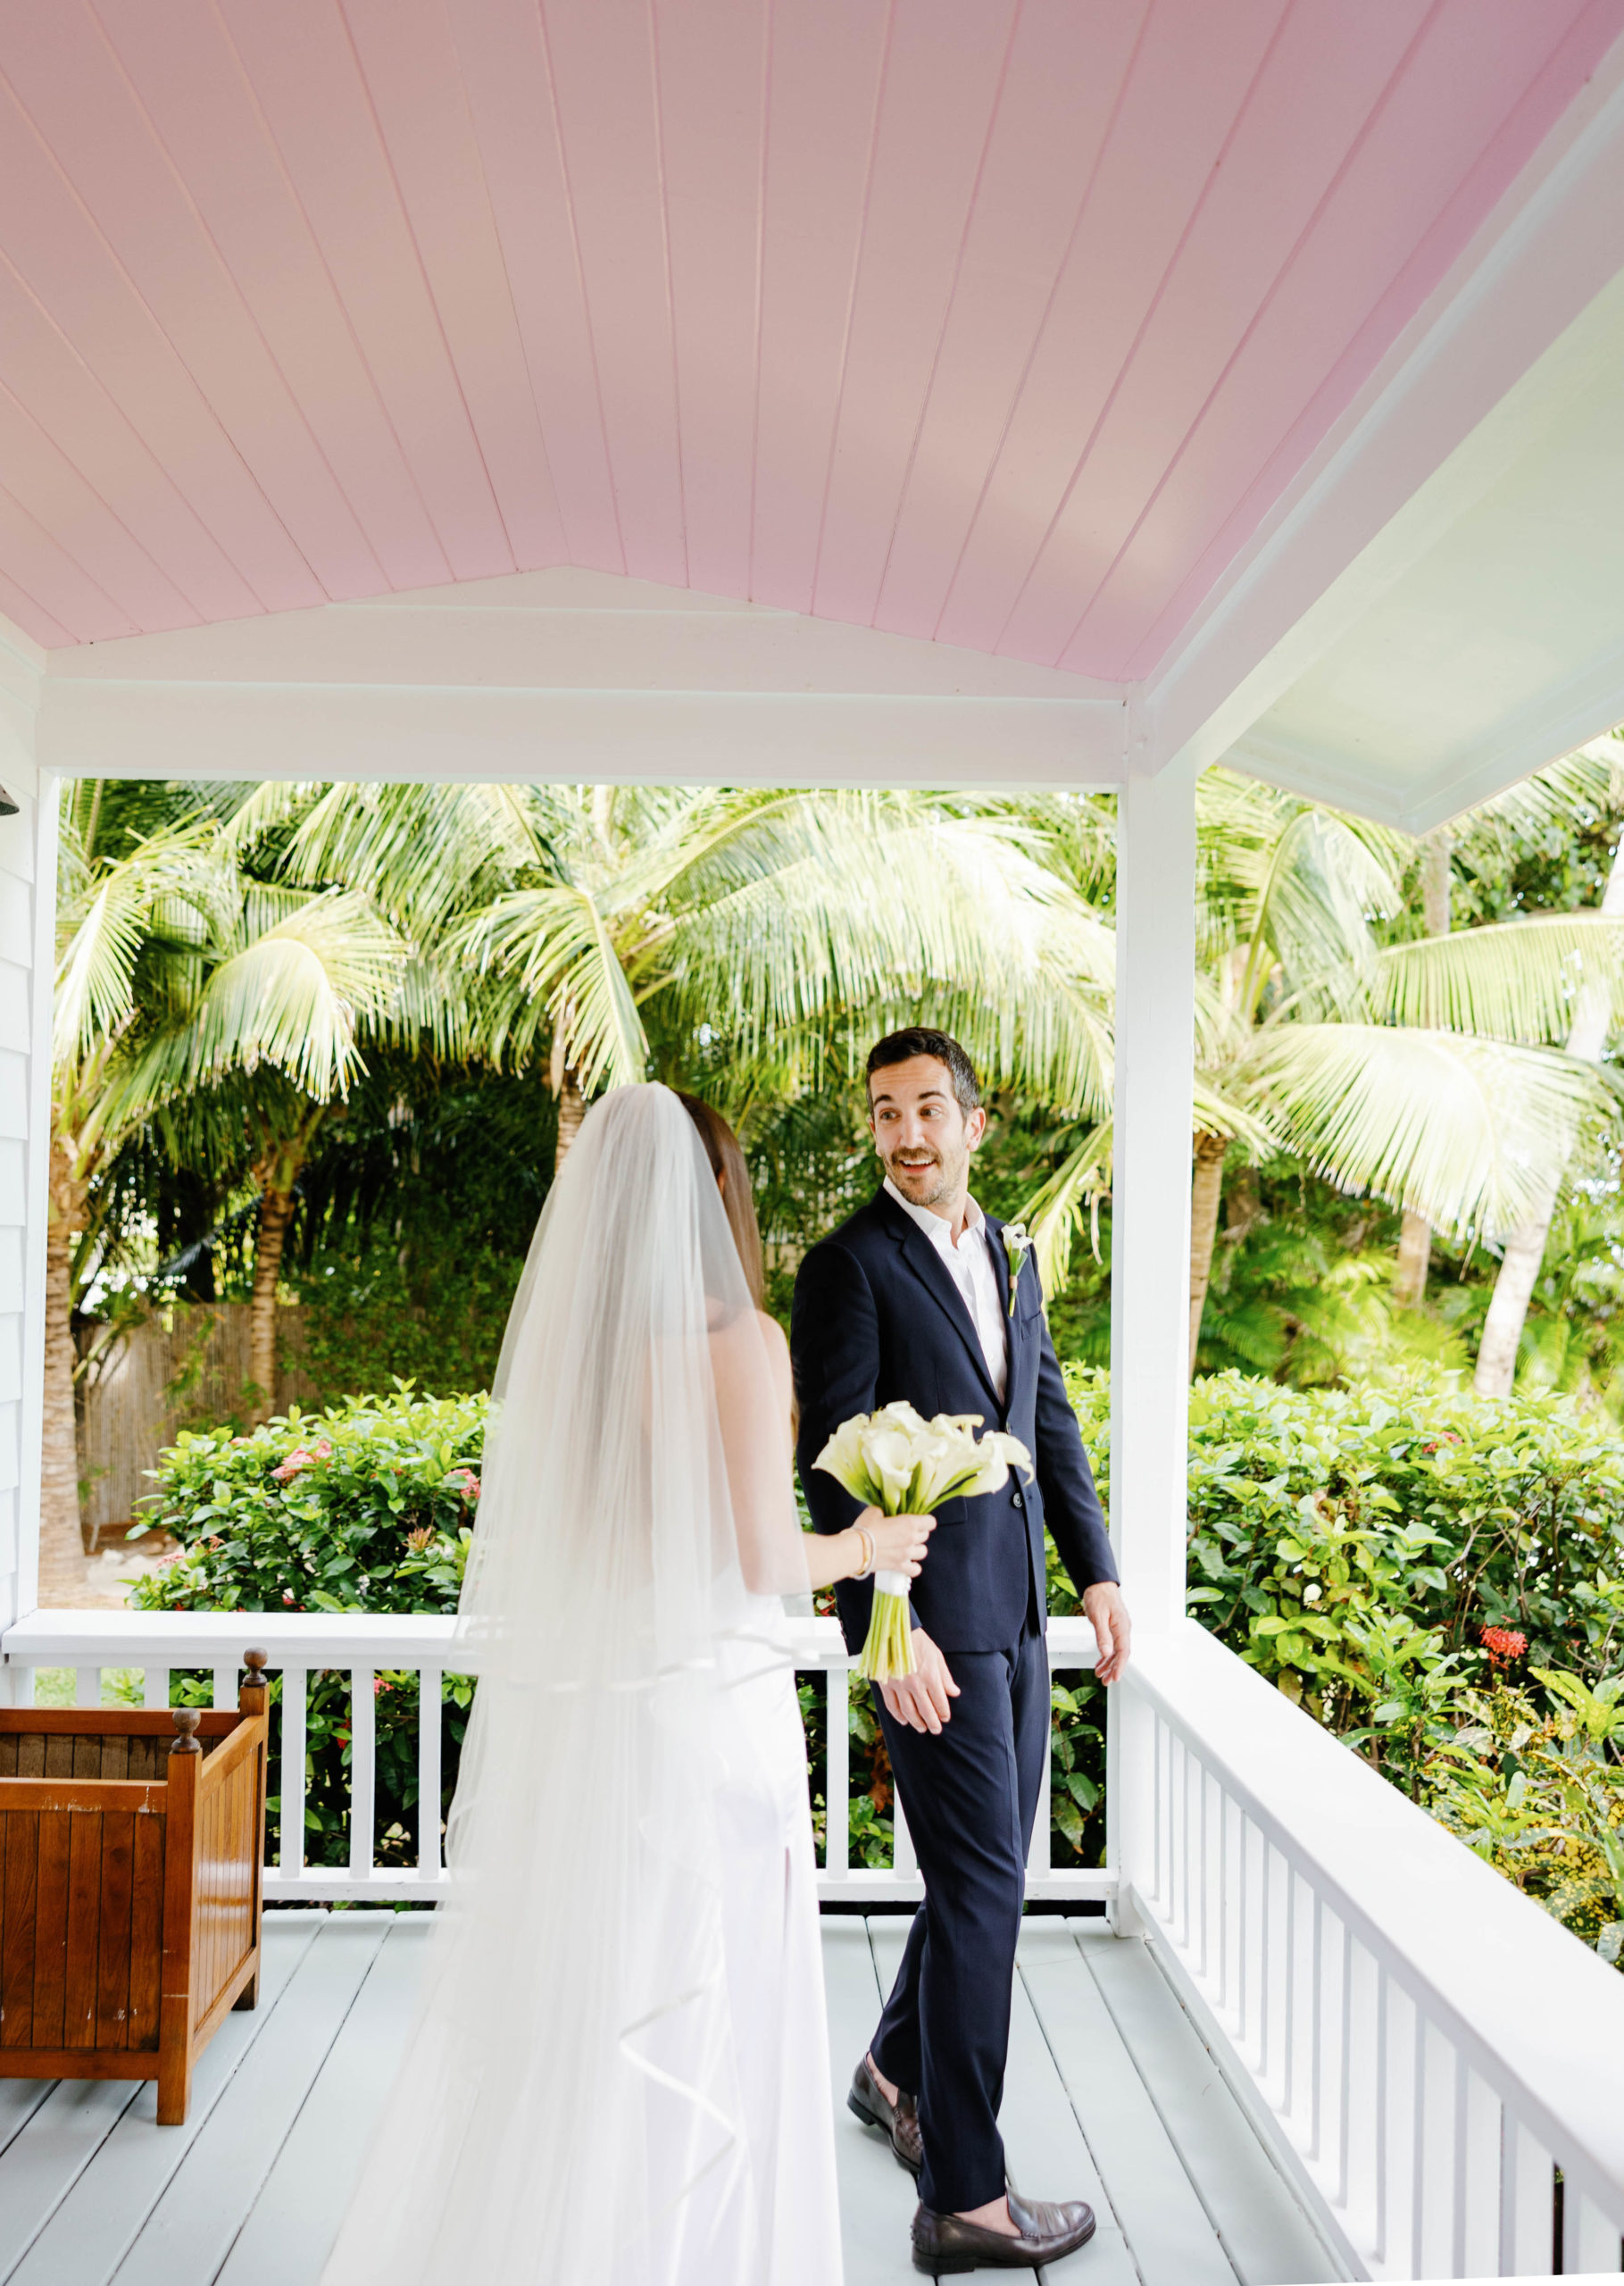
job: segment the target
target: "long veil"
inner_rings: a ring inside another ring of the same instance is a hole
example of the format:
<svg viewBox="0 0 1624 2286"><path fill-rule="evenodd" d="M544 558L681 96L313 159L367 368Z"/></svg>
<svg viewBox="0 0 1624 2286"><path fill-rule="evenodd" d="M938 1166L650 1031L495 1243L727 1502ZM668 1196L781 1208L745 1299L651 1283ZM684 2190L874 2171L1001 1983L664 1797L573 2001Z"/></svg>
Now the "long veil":
<svg viewBox="0 0 1624 2286"><path fill-rule="evenodd" d="M787 1656L767 1598L806 1585L789 1475L788 1422L719 1195L695 1129L668 1089L643 1085L614 1091L591 1111L548 1198L512 1308L497 1373L476 1535L457 1632L479 1676L450 1825L450 1898L439 1911L418 2021L325 2278L328 2283L516 2281L645 2286L698 2276L748 2286L729 2250L749 2243L738 2204L752 2199L737 2042L772 2030L733 2023L724 1972L717 1821L730 1689L739 1674Z"/></svg>

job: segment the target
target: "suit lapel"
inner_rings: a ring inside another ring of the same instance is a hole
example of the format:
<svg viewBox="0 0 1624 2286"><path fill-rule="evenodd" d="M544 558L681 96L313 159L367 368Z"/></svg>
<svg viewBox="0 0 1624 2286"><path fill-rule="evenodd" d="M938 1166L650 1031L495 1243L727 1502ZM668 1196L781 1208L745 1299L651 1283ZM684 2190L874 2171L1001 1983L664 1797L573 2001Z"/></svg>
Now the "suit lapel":
<svg viewBox="0 0 1624 2286"><path fill-rule="evenodd" d="M1012 1312L1009 1262L1004 1239L1004 1225L988 1216L987 1228L992 1239L991 1255L995 1267L1006 1331L1008 1361L1004 1411L1006 1417L1014 1407L1019 1377L1024 1370L1030 1337L1030 1320L1024 1320Z"/></svg>
<svg viewBox="0 0 1624 2286"><path fill-rule="evenodd" d="M905 1264L941 1308L963 1345L995 1406L998 1404L972 1318L947 1266L929 1237L882 1191L880 1195L889 1231L899 1245Z"/></svg>

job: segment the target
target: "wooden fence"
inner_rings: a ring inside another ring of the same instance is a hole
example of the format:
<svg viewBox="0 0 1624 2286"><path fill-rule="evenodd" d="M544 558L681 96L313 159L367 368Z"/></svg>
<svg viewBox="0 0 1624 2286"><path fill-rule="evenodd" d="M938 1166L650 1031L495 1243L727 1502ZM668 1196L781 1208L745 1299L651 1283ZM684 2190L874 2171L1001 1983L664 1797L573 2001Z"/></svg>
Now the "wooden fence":
<svg viewBox="0 0 1624 2286"><path fill-rule="evenodd" d="M177 1306L145 1320L103 1350L80 1380L78 1424L82 1524L87 1539L137 1520L139 1501L154 1489L148 1473L179 1431L245 1419L243 1392L249 1381L249 1306L245 1303ZM300 1364L301 1317L296 1306L279 1308L279 1369L273 1410L320 1404L318 1391Z"/></svg>

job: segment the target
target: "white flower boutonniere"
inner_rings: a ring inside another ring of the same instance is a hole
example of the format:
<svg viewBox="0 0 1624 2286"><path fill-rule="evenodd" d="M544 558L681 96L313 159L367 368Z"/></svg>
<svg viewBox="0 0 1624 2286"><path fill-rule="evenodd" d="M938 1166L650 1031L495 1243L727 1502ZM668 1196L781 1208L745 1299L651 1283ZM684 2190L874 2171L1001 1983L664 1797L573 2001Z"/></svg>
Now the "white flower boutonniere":
<svg viewBox="0 0 1624 2286"><path fill-rule="evenodd" d="M1009 1222L1003 1225L1002 1237L1009 1264L1010 1275L1009 1315L1012 1318L1015 1311L1019 1280L1033 1252L1033 1240L1021 1222Z"/></svg>

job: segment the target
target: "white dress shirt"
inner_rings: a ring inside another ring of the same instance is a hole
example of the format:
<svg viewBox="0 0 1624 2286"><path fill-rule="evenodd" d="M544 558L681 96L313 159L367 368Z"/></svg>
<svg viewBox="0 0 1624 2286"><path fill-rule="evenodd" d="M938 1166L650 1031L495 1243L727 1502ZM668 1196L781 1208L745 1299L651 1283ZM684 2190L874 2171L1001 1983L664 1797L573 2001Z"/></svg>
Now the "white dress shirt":
<svg viewBox="0 0 1624 2286"><path fill-rule="evenodd" d="M966 1306L1000 1405L1005 1400L1008 1374L1008 1339L1006 1321L992 1254L992 1242L984 1214L973 1198L968 1201L965 1230L955 1244L946 1218L908 1199L887 1176L883 1189L929 1239L945 1263Z"/></svg>

